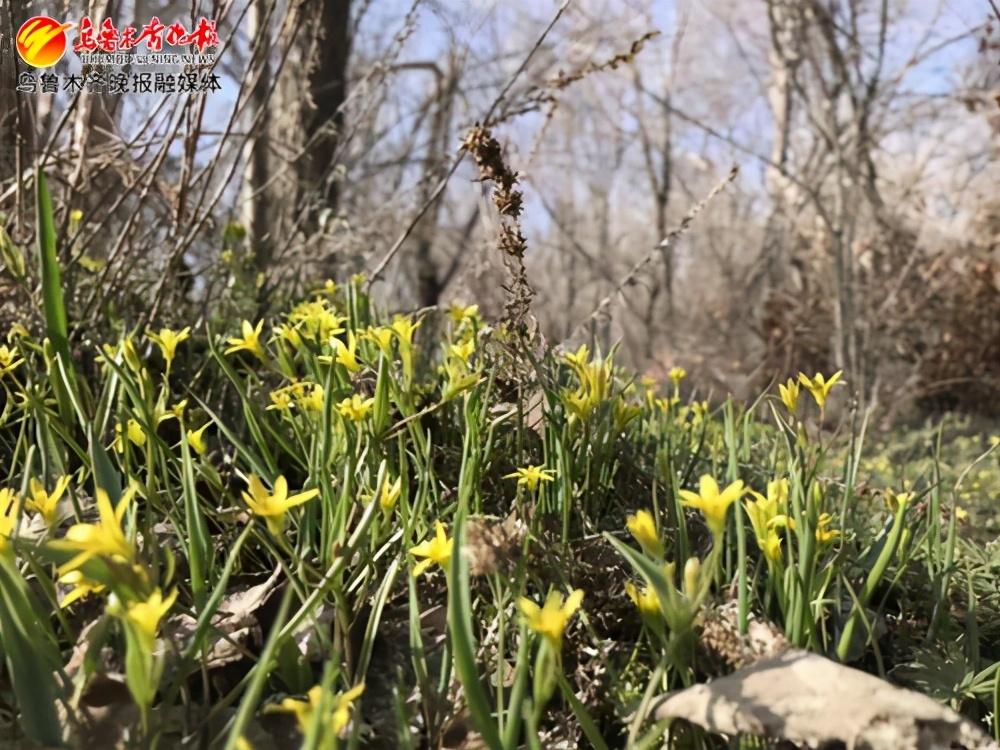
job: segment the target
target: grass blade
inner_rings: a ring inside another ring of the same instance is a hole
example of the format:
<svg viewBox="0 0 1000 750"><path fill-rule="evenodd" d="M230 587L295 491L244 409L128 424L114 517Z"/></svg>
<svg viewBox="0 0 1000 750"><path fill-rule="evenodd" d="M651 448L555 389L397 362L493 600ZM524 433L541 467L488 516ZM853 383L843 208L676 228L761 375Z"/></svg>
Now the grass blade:
<svg viewBox="0 0 1000 750"><path fill-rule="evenodd" d="M475 638L472 625L472 609L468 565L463 552L465 523L460 516L456 521L454 536L454 546L449 573L448 598L448 622L452 643L456 670L465 692L469 709L475 724L487 746L494 750L500 750L502 746L496 723L493 718L489 699L482 684L476 662Z"/></svg>
<svg viewBox="0 0 1000 750"><path fill-rule="evenodd" d="M70 363L68 343L68 325L61 284L60 269L56 245L56 235L51 197L44 174L40 168L36 172L36 181L37 239L40 274L42 286L43 308L47 334L52 342L55 352L63 357L64 362Z"/></svg>
<svg viewBox="0 0 1000 750"><path fill-rule="evenodd" d="M54 671L60 667L56 642L47 619L38 617L37 608L33 606L27 583L10 561L0 555L0 635L10 677L20 713L22 728L29 738L45 746L61 745L60 726L55 704L59 692Z"/></svg>

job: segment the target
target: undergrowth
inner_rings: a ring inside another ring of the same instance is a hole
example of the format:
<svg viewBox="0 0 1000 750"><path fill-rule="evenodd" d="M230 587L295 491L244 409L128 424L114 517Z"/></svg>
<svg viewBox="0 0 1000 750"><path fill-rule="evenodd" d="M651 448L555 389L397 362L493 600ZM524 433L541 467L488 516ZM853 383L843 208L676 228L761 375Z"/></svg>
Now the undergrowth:
<svg viewBox="0 0 1000 750"><path fill-rule="evenodd" d="M0 647L4 734L44 745L171 747L577 747L724 746L726 740L653 718L657 696L726 672L785 646L809 649L927 692L992 730L999 692L997 546L967 532L968 516L997 493L997 443L973 444L963 467L938 430L905 451L870 453L866 417L849 407L836 425L824 413L828 398L849 398L850 383L801 374L751 404L707 403L679 368L663 384L639 379L615 366L613 352L544 350L513 325L488 325L474 305L390 318L372 306L360 278L325 285L274 319L230 322L226 330L127 330L116 340L79 346L71 353L42 181L40 241L46 337L15 325L0 352L0 458ZM770 635L747 637L751 623Z"/></svg>

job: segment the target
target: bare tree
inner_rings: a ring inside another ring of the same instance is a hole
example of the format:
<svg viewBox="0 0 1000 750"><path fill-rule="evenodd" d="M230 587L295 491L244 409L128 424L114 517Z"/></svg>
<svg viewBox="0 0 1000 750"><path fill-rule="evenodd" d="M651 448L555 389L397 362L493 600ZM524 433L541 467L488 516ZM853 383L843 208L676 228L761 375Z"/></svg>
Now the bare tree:
<svg viewBox="0 0 1000 750"><path fill-rule="evenodd" d="M306 146L298 162L300 187L307 205L306 232L315 232L323 215L335 215L339 203L340 189L336 170L338 148L344 125L343 106L348 94L348 68L351 46L351 0L314 0L307 4L307 24L315 29L305 61L307 73L307 104L302 108L301 125Z"/></svg>

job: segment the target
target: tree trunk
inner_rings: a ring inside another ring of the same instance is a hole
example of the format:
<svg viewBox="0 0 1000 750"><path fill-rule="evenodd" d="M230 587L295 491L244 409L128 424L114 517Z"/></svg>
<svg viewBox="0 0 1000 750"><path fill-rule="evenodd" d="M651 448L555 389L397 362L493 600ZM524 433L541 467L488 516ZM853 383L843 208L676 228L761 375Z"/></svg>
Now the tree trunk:
<svg viewBox="0 0 1000 750"><path fill-rule="evenodd" d="M781 285L784 277L784 270L789 260L786 250L791 226L789 211L794 186L787 176L790 131L793 114L793 79L800 56L801 30L793 4L783 0L773 0L767 3L771 43L769 55L771 77L768 93L774 124L769 166L766 173L766 182L772 205L765 227L761 259L763 263L758 283L768 289L773 289Z"/></svg>
<svg viewBox="0 0 1000 750"><path fill-rule="evenodd" d="M16 181L14 214L17 220L10 231L19 240L26 239L30 222L28 214L32 207L21 179L24 171L30 167L34 157L34 133L31 95L21 94L17 91L19 73L26 69L20 66L15 47L15 36L21 22L27 17L28 9L23 0L12 0L12 2L0 2L0 193L6 189L8 180Z"/></svg>
<svg viewBox="0 0 1000 750"><path fill-rule="evenodd" d="M308 101L301 114L301 124L306 146L298 166L301 195L307 205L305 227L307 234L313 234L321 229L321 218L336 213L339 201L339 187L335 170L344 122L343 108L348 92L347 72L351 41L350 26L350 0L312 0L312 26L316 31L306 60ZM311 18L307 10L306 19Z"/></svg>
<svg viewBox="0 0 1000 750"><path fill-rule="evenodd" d="M454 98L457 88L458 74L454 61L448 71L443 74L434 67L437 78L434 100L431 104L434 112L431 122L431 129L424 164L421 203L426 203L442 176L448 151L450 129ZM418 304L422 307L436 306L444 289L443 276L432 254L438 232L441 196L437 196L417 227L416 236L417 246L415 254Z"/></svg>
<svg viewBox="0 0 1000 750"><path fill-rule="evenodd" d="M249 33L251 38L260 40L257 84L250 93L252 108L251 114L256 124L249 146L249 156L246 164L243 205L243 223L247 230L247 241L254 254L258 270L266 274L271 262L273 249L269 227L268 207L270 170L269 165L270 137L270 108L268 100L268 89L271 81L270 46L266 43L267 31L263 26L270 0L253 0L249 15Z"/></svg>

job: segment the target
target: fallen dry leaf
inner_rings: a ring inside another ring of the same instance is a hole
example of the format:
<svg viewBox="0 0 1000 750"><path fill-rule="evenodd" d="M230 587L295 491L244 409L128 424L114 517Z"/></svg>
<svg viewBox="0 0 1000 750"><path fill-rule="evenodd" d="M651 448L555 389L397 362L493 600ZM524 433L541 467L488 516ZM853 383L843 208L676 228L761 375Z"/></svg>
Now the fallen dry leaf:
<svg viewBox="0 0 1000 750"><path fill-rule="evenodd" d="M666 696L656 709L657 719L682 718L713 732L730 735L742 733L789 741L809 749L841 742L850 750L984 750L998 747L977 726L927 696L894 686L874 676L808 652L790 650L706 684L701 684Z"/></svg>
<svg viewBox="0 0 1000 750"><path fill-rule="evenodd" d="M203 660L206 667L211 669L242 660L245 656L244 648L261 639L260 628L256 613L267 601L276 588L283 572L278 567L266 581L258 585L239 589L228 594L222 601L211 622L213 630L208 637L208 652ZM197 621L189 615L180 614L171 618L164 628L165 636L174 643L186 644L195 632Z"/></svg>

